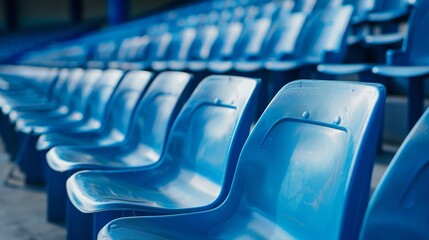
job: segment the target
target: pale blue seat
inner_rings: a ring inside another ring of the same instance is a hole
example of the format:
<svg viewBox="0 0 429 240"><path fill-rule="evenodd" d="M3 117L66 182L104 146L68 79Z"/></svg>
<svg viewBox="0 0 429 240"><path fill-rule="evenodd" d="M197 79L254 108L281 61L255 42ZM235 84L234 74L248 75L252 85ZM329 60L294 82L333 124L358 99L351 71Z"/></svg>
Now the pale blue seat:
<svg viewBox="0 0 429 240"><path fill-rule="evenodd" d="M334 7L324 10L316 11L308 15L296 40L292 37L288 44L282 45L280 44L282 51L279 51L275 58L267 59L264 64L264 68L268 71L269 76L266 79L269 85L268 99L271 99L283 85L295 79L304 78L311 78L316 70L316 66L321 63L339 63L344 60L348 34L350 30L353 10L352 6L346 5L347 6ZM295 30L293 27L285 28L286 33L282 36L294 35L286 32Z"/></svg>
<svg viewBox="0 0 429 240"><path fill-rule="evenodd" d="M213 75L204 79L198 86L179 114L171 130L163 153L159 161L146 167L134 170L112 171L86 171L77 173L69 178L67 182L67 190L70 202L67 207L67 226L69 239L83 239L95 236L100 228L110 220L122 215L123 210L131 210L138 214L164 214L194 211L213 208L220 205L228 194L237 159L243 144L249 133L258 86L258 81L249 78ZM127 159L131 162L139 162L139 157ZM102 188L90 186L103 186Z"/></svg>
<svg viewBox="0 0 429 240"><path fill-rule="evenodd" d="M98 239L231 239L356 239L369 197L371 175L376 151L376 145L384 107L385 91L383 85L325 81L300 80L290 83L281 89L256 124L244 146L238 162L230 193L224 203L215 209L177 215L162 216L128 217L115 220L106 225L98 235ZM119 178L120 173L95 173L87 172L75 175L75 179L69 181L70 189L77 182L87 181L87 186L95 186L90 177L98 176ZM102 201L107 205L110 200L99 198L98 202ZM123 189L131 189L131 185L124 185ZM142 184L136 179L135 186ZM157 202L153 202L153 208L157 207ZM93 191L102 192L101 188ZM157 212L147 212L152 215Z"/></svg>
<svg viewBox="0 0 429 240"><path fill-rule="evenodd" d="M181 72L162 72L154 79L146 92L135 108L126 103L124 107L115 108L111 113L112 121L113 134L118 131L125 137L122 141L102 146L98 144L92 144L84 146L59 146L52 149L47 156L49 166L46 171L48 199L48 221L61 221L65 219L66 188L65 183L68 177L79 170L90 169L117 169L132 168L150 165L159 160L164 144L173 122L184 102L189 95L191 84L191 75ZM128 96L124 96L128 102L132 100Z"/></svg>
<svg viewBox="0 0 429 240"><path fill-rule="evenodd" d="M43 183L43 164L41 164L40 159L35 152L36 148L36 142L40 135L50 132L65 132L82 131L100 129L104 120L106 109L110 101L112 94L116 88L123 76L123 71L110 69L103 71L93 70L89 72L86 78L82 81L83 85L73 97L74 111L64 117L50 119L48 118L31 121L32 120L25 121L22 119L17 120L16 124L16 128L20 137L20 143L17 158L22 171L26 174L26 179L27 183Z"/></svg>

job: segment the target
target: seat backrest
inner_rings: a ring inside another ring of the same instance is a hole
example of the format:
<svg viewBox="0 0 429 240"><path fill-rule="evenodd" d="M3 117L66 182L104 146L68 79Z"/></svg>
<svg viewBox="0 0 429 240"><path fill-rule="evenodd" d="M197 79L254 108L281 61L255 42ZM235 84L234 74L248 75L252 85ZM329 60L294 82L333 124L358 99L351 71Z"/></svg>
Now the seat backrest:
<svg viewBox="0 0 429 240"><path fill-rule="evenodd" d="M70 69L64 68L65 69L61 69L58 73L58 76L56 81L54 85L52 86L51 99L59 103L61 102L62 95L64 94L62 91L65 86L66 88L66 85L69 77L70 78L72 76L72 72Z"/></svg>
<svg viewBox="0 0 429 240"><path fill-rule="evenodd" d="M225 60L234 59L236 55L236 46L242 32L243 28L243 24L238 21L233 21L219 27L219 35L214 44L211 58L217 60Z"/></svg>
<svg viewBox="0 0 429 240"><path fill-rule="evenodd" d="M112 60L116 53L118 49L118 43L115 41L113 40L111 41L99 43L96 47L93 58L93 60L105 62Z"/></svg>
<svg viewBox="0 0 429 240"><path fill-rule="evenodd" d="M197 36L191 48L190 47L189 59L192 60L205 60L209 58L215 42L219 34L219 29L217 26L213 25L208 25L204 27L199 31L197 31Z"/></svg>
<svg viewBox="0 0 429 240"><path fill-rule="evenodd" d="M410 65L425 66L429 64L429 44L427 44L429 40L429 35L425 33L422 29L426 29L429 24L429 15L427 14L429 10L429 1L421 0L416 2L412 13L410 17L409 24L406 37L403 44L402 49L405 53L405 57L404 62L405 65Z"/></svg>
<svg viewBox="0 0 429 240"><path fill-rule="evenodd" d="M181 181L186 181L187 176L192 178L187 181L193 181L191 185L198 189L202 187L207 189L201 191L208 191L208 197L204 205L208 207L218 204L225 198L229 190L237 159L243 144L249 132L259 84L258 80L241 77L223 76L212 75L202 80L185 105L173 125L167 142L166 149L160 163L171 171L179 173L177 178L181 178L180 172L188 173Z"/></svg>
<svg viewBox="0 0 429 240"><path fill-rule="evenodd" d="M340 7L331 8L321 11L314 12L310 15L309 15L297 41L298 45L297 46L300 57L304 60L311 63L319 63L324 62L333 63L337 63L342 61L344 57L347 42L346 41L351 23L351 18L353 11L353 7L348 5Z"/></svg>
<svg viewBox="0 0 429 240"><path fill-rule="evenodd" d="M367 204L372 168L374 161L385 96L385 88L379 84L367 84L344 82L300 80L288 84L280 90L256 124L241 153L231 192L223 206L236 214L243 214L247 217L241 224L245 226L256 226L234 231L245 235L260 234L260 239L354 239L357 233L348 228L359 231L359 219ZM231 236L216 236L216 227L212 232L214 239L231 239Z"/></svg>
<svg viewBox="0 0 429 240"><path fill-rule="evenodd" d="M139 61L145 59L146 55L147 55L147 51L150 44L150 40L149 36L145 35L144 36L138 37L134 39L130 48L128 52L127 60L130 61Z"/></svg>
<svg viewBox="0 0 429 240"><path fill-rule="evenodd" d="M237 53L238 57L244 60L255 60L259 59L264 55L263 48L264 44L267 40L267 36L272 25L273 20L272 18L275 13L268 15L269 16L259 18L252 22L245 23L244 29L239 40L237 44Z"/></svg>
<svg viewBox="0 0 429 240"><path fill-rule="evenodd" d="M137 37L131 37L133 38L129 38L123 39L118 49L116 59L114 60L124 61L128 61L129 55L129 53L133 46L133 44L136 38L139 38Z"/></svg>
<svg viewBox="0 0 429 240"><path fill-rule="evenodd" d="M94 123L98 124L102 122L105 115L106 110L114 95L113 94L124 74L123 70L113 69L104 70L101 77L98 81L96 81L91 90L84 107L85 107L85 112L84 116L88 119L95 121Z"/></svg>
<svg viewBox="0 0 429 240"><path fill-rule="evenodd" d="M108 129L110 137L120 140L124 138L127 133L130 126L132 117L134 114L137 104L149 85L150 81L152 77L152 73L145 71L135 70L127 73L121 81L111 97L111 103L106 112L106 119L104 127Z"/></svg>
<svg viewBox="0 0 429 240"><path fill-rule="evenodd" d="M429 176L429 111L426 111L406 138L394 157L376 189L369 204L362 227L360 239L429 239L429 233L426 229L429 224L428 212L429 206L428 202L429 196L428 186Z"/></svg>
<svg viewBox="0 0 429 240"><path fill-rule="evenodd" d="M169 46L167 55L168 60L187 60L188 58L190 49L194 41L197 34L196 28L192 27L187 27L172 35L174 36Z"/></svg>
<svg viewBox="0 0 429 240"><path fill-rule="evenodd" d="M302 13L293 13L291 14L285 14L280 16L273 24L272 28L267 36L268 40L263 48L266 53L267 58L278 60L285 60L289 58L297 58L296 51L297 47L297 41L304 24L308 14Z"/></svg>
<svg viewBox="0 0 429 240"><path fill-rule="evenodd" d="M66 80L62 82L62 78L60 78L55 90L54 91L59 93L57 94L55 98L59 101L61 107L62 106L67 106L72 103L71 102L75 91L81 81L83 81L84 73L85 75L85 70L84 70L80 68L75 68L77 69L73 69L67 70L69 73Z"/></svg>
<svg viewBox="0 0 429 240"><path fill-rule="evenodd" d="M69 89L71 89L72 93L70 97L70 103L67 105L71 111L82 114L84 114L88 99L92 91L95 84L100 80L103 75L103 71L98 69L87 69L79 81L76 82L76 86L75 84L69 85Z"/></svg>
<svg viewBox="0 0 429 240"><path fill-rule="evenodd" d="M33 70L34 73L34 71L38 71L41 73L39 77L33 78L34 79L36 88L41 92L43 96L51 97L53 92L54 87L59 76L59 69L55 68L38 68Z"/></svg>
<svg viewBox="0 0 429 240"><path fill-rule="evenodd" d="M131 141L130 145L138 145L140 150L144 150L150 153L146 156L149 156L153 162L158 161L164 149L166 140L172 125L183 104L189 95L192 75L182 72L167 71L158 74L151 84L141 100L135 112L135 116L131 125Z"/></svg>
<svg viewBox="0 0 429 240"><path fill-rule="evenodd" d="M172 36L171 33L165 32L165 33L153 35L154 36L150 36L151 39L150 44L148 50L147 61L160 60L164 60L167 54L167 51L170 44L172 40Z"/></svg>

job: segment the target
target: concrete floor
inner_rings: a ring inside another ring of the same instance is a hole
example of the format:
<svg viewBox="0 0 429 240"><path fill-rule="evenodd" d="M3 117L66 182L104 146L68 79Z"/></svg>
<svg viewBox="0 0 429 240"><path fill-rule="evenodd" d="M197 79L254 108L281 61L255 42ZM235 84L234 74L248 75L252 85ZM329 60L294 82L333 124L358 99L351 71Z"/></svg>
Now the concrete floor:
<svg viewBox="0 0 429 240"><path fill-rule="evenodd" d="M0 233L0 240L6 239L23 240L57 240L66 238L66 231L64 226L52 224L47 222L45 217L46 207L46 196L42 187L27 187L18 180L14 181L12 185L5 185L4 181L12 165L8 160L8 155L4 153L0 145ZM374 168L372 183L372 191L378 183L394 153L393 151L380 153L377 158L377 162Z"/></svg>
<svg viewBox="0 0 429 240"><path fill-rule="evenodd" d="M45 218L46 206L46 196L43 188L33 188L25 187L19 180L7 185L3 184L11 166L12 166L8 160L8 155L1 151L0 156L0 236L0 240L51 240L66 239L66 231L64 226L56 225L48 223Z"/></svg>

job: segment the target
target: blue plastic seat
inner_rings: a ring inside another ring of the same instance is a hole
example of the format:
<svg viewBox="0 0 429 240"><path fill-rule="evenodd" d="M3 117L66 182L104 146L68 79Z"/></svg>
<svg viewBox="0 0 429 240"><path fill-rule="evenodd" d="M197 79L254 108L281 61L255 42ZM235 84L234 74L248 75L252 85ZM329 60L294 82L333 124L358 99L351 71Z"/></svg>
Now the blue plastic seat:
<svg viewBox="0 0 429 240"><path fill-rule="evenodd" d="M0 106L3 114L8 114L12 108L23 106L30 106L40 104L45 104L51 100L52 89L58 78L58 69L54 68L41 68L17 67L9 73L3 73L2 75L0 91Z"/></svg>
<svg viewBox="0 0 429 240"><path fill-rule="evenodd" d="M347 34L349 32L353 8L347 5L314 12L307 17L297 39L292 38L287 41L278 40L286 44L279 44L280 51L277 51L275 58L269 59L264 63L264 68L269 71L269 76L267 79L269 86L268 99L271 99L284 84L298 78L308 77L312 77L311 73L315 72L315 66L323 62L330 63L338 63L343 61L345 55ZM288 32L294 29L293 27L285 28L285 33L279 36L289 37L294 35Z"/></svg>
<svg viewBox="0 0 429 240"><path fill-rule="evenodd" d="M195 39L190 47L189 51L189 55L185 58L173 60L169 61L168 68L174 70L181 70L179 71L188 70L188 66L198 65L198 63L204 61L209 58L212 51L213 46L219 34L219 26L212 24L207 24L197 30ZM194 68L193 70L199 70Z"/></svg>
<svg viewBox="0 0 429 240"><path fill-rule="evenodd" d="M238 61L259 60L263 55L264 57L263 47L266 43L267 35L269 35L273 20L276 16L278 12L278 7L272 3L264 7L259 17L251 21L244 22L239 33L239 38L229 46L230 50L229 55L221 55L220 58L214 59L208 63L208 67L211 72L218 73L226 73L232 71L234 68L234 63Z"/></svg>
<svg viewBox="0 0 429 240"><path fill-rule="evenodd" d="M359 80L364 81L372 81L377 80L381 77L385 77L389 79L389 85L393 84L402 85L408 85L407 93L408 103L408 128L411 129L422 114L423 110L424 84L424 80L429 74L428 60L429 48L427 42L429 38L421 29L425 29L429 24L429 19L425 17L429 9L429 3L426 1L418 1L415 5L413 12L411 15L407 35L401 50L389 50L386 54L387 66L377 66L373 68L373 64L360 64L328 65L325 64L317 66L319 71L330 76L352 74L360 74ZM375 75L371 75L371 70Z"/></svg>
<svg viewBox="0 0 429 240"><path fill-rule="evenodd" d="M46 174L47 180L48 204L48 220L53 221L61 221L65 219L65 214L66 190L65 183L68 177L79 170L90 169L122 169L139 167L153 164L158 161L164 147L164 143L166 139L172 124L176 116L189 94L191 75L180 72L162 72L153 81L134 111L132 119L128 120L122 116L117 116L117 108L112 114L117 118L112 127L125 133L125 139L119 143L102 146L93 144L88 146L59 146L52 149L47 156L49 167ZM127 111L131 113L133 109L125 109L122 111Z"/></svg>
<svg viewBox="0 0 429 240"><path fill-rule="evenodd" d="M113 68L125 70L129 70L133 69L133 63L144 60L148 50L150 43L150 37L147 35L143 35L145 36L131 38L129 39L125 39L121 45L120 49L118 51L117 58L114 60L108 63L109 68Z"/></svg>
<svg viewBox="0 0 429 240"><path fill-rule="evenodd" d="M96 128L85 128L75 129L70 132L63 132L49 131L39 137L36 143L36 149L33 153L31 161L33 166L42 166L31 171L33 176L38 169L41 171L39 175L44 176L44 171L46 167L46 154L48 150L55 146L62 145L83 145L87 146L96 145L108 145L124 141L130 122L131 116L133 115L135 106L151 80L152 74L149 72L136 70L127 73L116 88L109 100L109 104L106 106L106 110L102 114L105 116L99 116L105 120L100 121L100 126Z"/></svg>
<svg viewBox="0 0 429 240"><path fill-rule="evenodd" d="M208 30L208 34L214 34L213 39L210 38L206 44L206 48L207 54L201 55L197 57L192 56L188 62L187 67L190 71L195 73L199 73L207 71L207 65L210 60L215 59L221 59L223 55L228 55L232 50L232 46L234 46L240 35L242 30L242 23L239 21L232 21L230 22L221 23L217 26L214 26L212 29Z"/></svg>
<svg viewBox="0 0 429 240"><path fill-rule="evenodd" d="M197 29L194 27L185 27L178 32L173 34L171 43L170 43L168 48L168 52L165 59L163 59L152 61L151 66L152 69L157 72L161 72L169 68L169 64L173 64L173 70L181 70L178 68L174 68L174 63L177 61L183 61L189 59L189 52L196 37L197 33Z"/></svg>
<svg viewBox="0 0 429 240"><path fill-rule="evenodd" d="M121 69L131 70L136 69L150 69L153 61L161 61L166 59L168 55L168 48L172 41L172 34L166 31L166 26L160 24L157 29L159 32L148 34L149 40L148 46L143 46L142 52L140 56L138 57L136 61L131 61L122 64Z"/></svg>
<svg viewBox="0 0 429 240"><path fill-rule="evenodd" d="M73 111L72 104L73 96L83 83L87 78L96 78L100 76L101 72L97 70L91 70L86 73L83 69L77 68L78 69L65 70L69 72L66 78L60 77L58 80L54 90L54 97L59 104L56 106L44 106L27 108L25 107L15 108L10 112L9 116L9 120L11 124L15 124L18 119L24 120L28 120L41 119L47 120L52 117L56 117L65 116Z"/></svg>
<svg viewBox="0 0 429 240"><path fill-rule="evenodd" d="M427 184L429 177L428 166L429 126L429 111L426 112L417 123L407 137L394 157L382 179L376 189L369 204L365 217L359 239L429 239L429 234L427 228L429 221L427 214L429 206L427 202L428 197Z"/></svg>
<svg viewBox="0 0 429 240"><path fill-rule="evenodd" d="M86 67L91 68L100 69L104 69L108 66L108 62L112 60L116 54L118 50L118 44L117 40L111 40L113 41L102 42L98 44L95 50L94 56L93 59L87 62Z"/></svg>
<svg viewBox="0 0 429 240"><path fill-rule="evenodd" d="M377 34L370 33L364 37L365 45L373 45L377 46L384 45L401 44L404 38L404 33L400 30L400 25L406 21L411 11L412 7L411 1L407 0L398 0L382 1L378 0L380 1L375 1L375 5L371 12L369 12L367 16L367 20L371 29L376 29L382 32Z"/></svg>
<svg viewBox="0 0 429 240"><path fill-rule="evenodd" d="M17 120L16 127L20 135L21 142L17 158L22 171L26 174L26 183L43 183L43 167L36 153L36 146L37 140L41 134L52 132L64 132L83 131L100 129L104 120L106 110L111 98L113 92L123 76L123 72L119 70L114 70L110 69L103 72L100 78L92 78L92 83L87 77L81 90L79 91L81 98L77 97L75 104L79 105L76 111L64 118L57 118L52 121L47 120L25 121ZM93 72L99 76L97 71Z"/></svg>
<svg viewBox="0 0 429 240"><path fill-rule="evenodd" d="M63 80L67 75L67 70L63 70L59 72L55 69L38 68L32 67L9 66L5 69L0 69L0 127L0 131L7 149L9 153L13 154L15 150L15 146L14 139L12 139L13 129L9 123L9 117L10 113L19 109L36 109L42 107L57 105L54 88L58 81Z"/></svg>
<svg viewBox="0 0 429 240"><path fill-rule="evenodd" d="M243 144L249 132L258 86L258 82L248 78L225 76L211 76L204 79L198 86L179 114L170 132L164 152L158 162L147 167L134 170L112 171L88 171L80 172L70 177L67 182L67 190L70 202L67 207L67 220L68 238L73 239L89 238L96 235L99 229L111 219L121 216L124 210L131 210L137 214L165 214L194 211L213 208L222 203L228 193L237 160ZM102 183L106 191L100 188L93 188L88 186L96 186ZM139 161L138 157L128 161Z"/></svg>
<svg viewBox="0 0 429 240"><path fill-rule="evenodd" d="M145 91L150 82L152 75L151 73L146 71L135 70L127 73L121 81L119 85L114 91L109 104L103 117L105 121L101 122L101 127L97 129L84 129L80 131L67 132L63 133L49 133L41 135L37 143L37 150L42 151L46 151L55 146L60 145L105 145L123 141L128 128L130 119L134 112L134 109L140 99L140 97Z"/></svg>
<svg viewBox="0 0 429 240"><path fill-rule="evenodd" d="M243 148L234 177L230 193L223 204L212 210L177 215L123 218L110 222L100 232L98 239L161 239L165 238L184 239L355 239L367 204L370 187L370 180L375 156L376 146L384 103L385 91L383 85L373 84L360 84L343 82L302 80L290 83L280 90L255 126ZM76 175L80 181L89 180L89 172ZM100 172L100 176L109 176ZM72 188L72 179L68 184Z"/></svg>

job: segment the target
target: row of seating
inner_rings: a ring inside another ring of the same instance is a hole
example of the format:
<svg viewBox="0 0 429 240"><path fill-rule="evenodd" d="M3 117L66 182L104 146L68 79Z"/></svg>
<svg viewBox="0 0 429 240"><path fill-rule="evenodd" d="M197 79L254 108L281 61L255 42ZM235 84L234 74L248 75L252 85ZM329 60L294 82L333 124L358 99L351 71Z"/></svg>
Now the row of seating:
<svg viewBox="0 0 429 240"><path fill-rule="evenodd" d="M16 118L16 130L25 136L20 136L20 144L27 148L25 161L20 163L22 170L28 175L45 168L46 159L40 160L29 148L30 142L37 141L37 148L48 150L46 179L48 198L48 220L59 221L67 219L68 239L92 239L109 220L126 216L196 212L218 209L223 218L234 212L252 213L251 209L260 209L253 215L232 217L211 237L230 238L240 233L236 226L246 223L260 224L267 232L243 233L284 238L286 233L299 238L316 236L322 232L329 238L351 238L357 236L368 198L371 171L374 160L384 104L385 92L382 85L316 81L299 81L288 84L277 95L255 126L243 149L243 145L248 136L260 81L242 77L210 76L200 82L184 105L180 100L192 85L189 74L177 72L161 72L151 81L151 72L133 71L124 75L120 70L58 70L58 80L52 81L52 73L45 76L54 86L54 95L63 96L68 95L57 91L62 86L72 84L80 71L81 93L87 91L85 100L79 95L71 97L82 105L98 107L81 113L81 120L68 121L76 112L61 116L56 115L63 106L53 98L45 103L28 101L28 94L21 100L16 95L14 101L21 103L13 108ZM277 214L294 220L276 222L283 231L271 232ZM313 219L324 219L322 225ZM270 156L270 162L266 162L266 156Z"/></svg>
<svg viewBox="0 0 429 240"><path fill-rule="evenodd" d="M409 78L409 127L413 126L423 111L424 79L428 73L426 65L426 35L421 31L427 24L426 12L429 7L429 1L421 0L415 3L402 49L387 52L387 66L376 64L341 64L355 59L347 58L358 38L370 45L371 36L365 33L368 23L362 24L356 6L320 0L314 6L327 2L326 7L295 11L298 4L248 2L247 10L258 14L237 15L220 21L195 15L188 18L171 18L166 26L154 18L147 20L162 29L146 31L140 36L100 43L94 60L83 56L80 62L62 56L58 49L51 49L56 58L50 58L46 52L33 59L49 67L0 66L0 132L16 163L25 174L27 183L47 185L48 203L47 219L54 222L66 220L68 239L95 239L100 229L99 239L181 238L185 239L226 238L322 238L331 239L426 238L425 227L424 178L426 174L424 156L427 114L417 124L398 153L367 208L371 176L384 110L385 89L381 84L315 80L292 81L304 77L333 79L339 76L357 74L362 82L382 82L390 93L399 82L391 81L390 77ZM216 1L199 4L209 6L203 10L234 13L241 3ZM379 38L373 45L398 43L402 37L398 29L398 22L394 21L395 28L385 27L389 34ZM404 215L416 220L406 225L400 221ZM256 123L249 136L252 123L256 119Z"/></svg>
<svg viewBox="0 0 429 240"><path fill-rule="evenodd" d="M92 51L84 51L81 53L89 56L80 56L78 65L82 66L86 61L93 60L105 62L113 60L122 60L124 55L123 53L133 41L131 39L145 35L151 35L155 28L158 32L167 31L174 35L175 32L180 32L180 28L186 28L204 25L214 25L231 21L241 23L253 20L260 17L270 17L266 14L277 15L273 12L273 8L278 10L281 15L300 12L306 14L313 12L317 12L329 8L334 8L347 4L355 8L352 21L354 25L358 25L357 30L359 34L349 41L355 44L366 39L367 44L378 44L397 43L401 41L402 37L402 33L398 32L398 23L402 22L406 19L411 8L409 2L404 0L392 1L370 1L366 0L346 1L333 1L329 0L309 1L304 0L302 1L281 1L273 3L258 4L251 2L246 5L223 4L223 8L213 8L219 4L208 2L174 11L156 15L145 19L132 26L127 26L121 27L122 31L131 31L128 29L133 29L134 34L123 34L116 31L110 33L106 42L106 36L101 33L103 38L96 38ZM58 64L61 60L70 61L69 57L62 58L52 51L53 55L51 58L45 55L44 57L47 65ZM32 63L31 59L27 59L27 63L43 64L37 55ZM144 53L140 51L139 59L144 59ZM139 60L132 57L127 61L132 61ZM231 3L242 4L237 1L230 1ZM391 33L385 36L379 33ZM86 45L83 41L79 45ZM377 36L372 35L378 32ZM169 60L167 55L165 60ZM65 51L66 54L71 51ZM86 60L83 63L82 58ZM236 7L228 7L230 5Z"/></svg>
<svg viewBox="0 0 429 240"><path fill-rule="evenodd" d="M335 6L327 8L316 7L310 14L302 8L296 11L289 4L269 3L227 10L233 12L222 20L222 13L212 17L200 18L198 14L179 19L169 24L156 22L153 28L147 26L145 34L121 40L115 39L99 43L94 50L93 59L81 56L77 60L56 58L59 50L55 49L55 59L43 56L49 66L79 66L103 68L134 69L143 69L159 72L167 70L194 72L202 77L215 73L230 74L264 78L261 91L259 113L264 109L271 98L285 83L297 78L323 78L330 79L352 74L362 81L374 81L386 84L384 77L415 77L410 75L397 74L391 67L376 67L381 64L419 66L416 70L425 76L426 69L419 67L426 64L425 36L420 36L422 26L426 26L425 14L427 7L422 1L411 18L401 53L385 52L387 48L399 47L405 34L397 29L400 21L387 22L381 30L382 34L373 35L366 30L369 25L356 24L356 9L352 11L351 5L340 7L329 1L317 1L316 6ZM409 111L408 129L412 128L422 113L423 105L423 85L421 80L409 82L419 86L411 86L408 96L410 100ZM407 93L407 84L402 81L389 81L388 88L389 93ZM370 54L376 53L376 59L383 59L375 64L370 63L358 64L359 60L364 60L368 52L363 50L369 46ZM72 52L86 55L90 50L78 51L75 45ZM34 61L41 63L39 55ZM387 16L387 10L379 16ZM405 2L397 6L408 6ZM274 79L285 79L280 82ZM342 64L352 62L356 64ZM413 67L410 72L415 73ZM296 5L301 6L298 1Z"/></svg>
<svg viewBox="0 0 429 240"><path fill-rule="evenodd" d="M195 212L174 216L120 218L107 225L100 234L100 238L127 239L140 239L144 236L158 236L178 238L231 238L241 236L268 238L308 238L322 235L328 238L356 238L359 231L359 218L365 209L369 183L385 93L381 85L317 81L298 81L287 85L280 91L256 125L245 144L238 160L238 154L250 127L251 98L256 96L258 81L244 78L213 76L202 81L182 109L170 130L164 154L159 154L157 162L148 144L142 144L137 147L124 137L121 144L108 144L104 146L56 147L48 153L49 170L48 191L50 202L61 206L58 193L65 190L63 178L80 169L118 169L127 166L147 165L136 169L116 171L86 171L72 175L67 184L70 201L68 206L70 239L85 239L94 234L108 221L119 217L187 212ZM362 230L361 239L417 237L425 236L423 212L416 209L425 207L424 188L425 162L421 160L424 155L427 115L426 113L402 147L372 199ZM123 78L112 94L112 100L132 81L132 93L125 94L131 102L125 106L138 106L134 112L134 121L141 122L150 117L137 112L146 109L153 114L155 105L165 97L174 96L166 105L170 108L177 95L161 94L155 89L163 87L176 92L186 89L164 84L182 80L182 86L189 84L190 74L163 72L149 83L150 72L131 72ZM132 127L124 134L148 140L152 128L145 126L139 131ZM418 217L419 221L412 221L413 225L398 227L395 218L409 215ZM25 104L30 111L32 105L39 109L42 104L35 104L34 100ZM85 140L83 132L78 132L75 141ZM145 93L138 90L137 83L148 88ZM127 108L119 117L134 110ZM165 120L151 117L159 124ZM112 109L120 109L112 101ZM65 203L57 211L65 211ZM61 70L60 76L71 70ZM29 99L27 91L22 97ZM138 95L143 95L138 105ZM16 89L14 99L18 99ZM412 158L416 164L409 163Z"/></svg>

